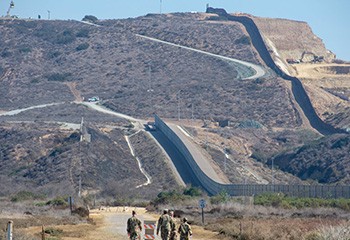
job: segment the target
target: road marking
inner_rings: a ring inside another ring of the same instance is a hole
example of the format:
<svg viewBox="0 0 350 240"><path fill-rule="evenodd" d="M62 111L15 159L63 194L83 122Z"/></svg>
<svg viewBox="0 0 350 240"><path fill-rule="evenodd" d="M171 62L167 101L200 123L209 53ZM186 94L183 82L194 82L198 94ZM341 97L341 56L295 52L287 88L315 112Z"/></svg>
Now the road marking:
<svg viewBox="0 0 350 240"><path fill-rule="evenodd" d="M188 134L189 133L180 126L178 125L177 124L177 128L183 132L187 137L192 138L192 136Z"/></svg>

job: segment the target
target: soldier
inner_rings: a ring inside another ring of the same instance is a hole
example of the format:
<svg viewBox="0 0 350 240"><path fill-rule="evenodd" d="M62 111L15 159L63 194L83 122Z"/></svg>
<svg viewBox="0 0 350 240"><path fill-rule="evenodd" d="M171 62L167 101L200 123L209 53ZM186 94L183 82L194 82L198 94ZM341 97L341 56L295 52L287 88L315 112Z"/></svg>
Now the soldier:
<svg viewBox="0 0 350 240"><path fill-rule="evenodd" d="M177 238L176 226L174 216L174 211L169 211L169 215L171 218L170 227L171 227L169 240L176 240Z"/></svg>
<svg viewBox="0 0 350 240"><path fill-rule="evenodd" d="M183 222L179 227L178 232L180 235L180 240L189 240L189 236L192 236L192 231L190 226L187 222L187 218L183 218Z"/></svg>
<svg viewBox="0 0 350 240"><path fill-rule="evenodd" d="M141 222L137 217L136 219L136 212L134 211L132 211L132 217L128 219L127 224L127 232L130 240L133 240L140 239L139 233L142 229Z"/></svg>
<svg viewBox="0 0 350 240"><path fill-rule="evenodd" d="M169 240L171 228L171 224L172 220L168 213L168 211L169 210L165 209L160 217L158 221L157 228L156 233L157 231L157 235L159 235L159 229L161 232L161 239L164 240Z"/></svg>

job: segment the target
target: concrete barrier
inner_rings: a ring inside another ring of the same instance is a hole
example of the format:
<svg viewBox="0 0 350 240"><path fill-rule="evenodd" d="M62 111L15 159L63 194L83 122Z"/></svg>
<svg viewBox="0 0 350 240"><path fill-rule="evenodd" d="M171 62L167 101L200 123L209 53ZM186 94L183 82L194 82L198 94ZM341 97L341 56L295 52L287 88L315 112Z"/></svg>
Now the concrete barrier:
<svg viewBox="0 0 350 240"><path fill-rule="evenodd" d="M280 185L270 184L266 185L258 184L222 184L215 181L210 178L202 171L185 145L181 140L159 116L155 115L155 122L156 128L164 133L164 134L182 154L196 176L202 184L204 190L208 192L209 195L215 195L221 192L226 192L232 196L250 196L265 193L283 193L289 196L296 197L326 198L350 198L350 186L316 185Z"/></svg>

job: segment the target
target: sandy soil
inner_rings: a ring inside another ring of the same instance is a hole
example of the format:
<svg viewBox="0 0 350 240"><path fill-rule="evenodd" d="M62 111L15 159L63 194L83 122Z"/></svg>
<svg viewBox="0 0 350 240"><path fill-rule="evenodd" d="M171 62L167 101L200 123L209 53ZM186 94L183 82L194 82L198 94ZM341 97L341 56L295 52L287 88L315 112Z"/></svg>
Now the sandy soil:
<svg viewBox="0 0 350 240"><path fill-rule="evenodd" d="M350 76L349 74L338 74L333 71L329 70L333 67L334 69L335 67L350 68L350 64L324 64L326 63L318 64L313 64L308 63L304 64L294 64L293 67L296 71L297 73L296 77L303 78L312 79L333 78L339 78L343 77L348 79Z"/></svg>

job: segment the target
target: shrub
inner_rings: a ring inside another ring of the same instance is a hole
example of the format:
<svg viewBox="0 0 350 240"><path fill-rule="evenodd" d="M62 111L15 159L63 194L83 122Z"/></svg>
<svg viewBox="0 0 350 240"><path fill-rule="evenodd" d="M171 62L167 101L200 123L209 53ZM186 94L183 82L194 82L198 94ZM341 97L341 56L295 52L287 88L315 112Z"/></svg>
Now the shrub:
<svg viewBox="0 0 350 240"><path fill-rule="evenodd" d="M50 59L55 58L61 55L61 52L57 51L53 52L48 53L48 56Z"/></svg>
<svg viewBox="0 0 350 240"><path fill-rule="evenodd" d="M58 197L53 199L46 202L46 205L57 206L67 207L68 205L68 197L66 196L62 196L64 197Z"/></svg>
<svg viewBox="0 0 350 240"><path fill-rule="evenodd" d="M4 58L9 57L12 55L12 52L6 49L2 51L1 56L2 57Z"/></svg>
<svg viewBox="0 0 350 240"><path fill-rule="evenodd" d="M161 192L156 196L158 197L154 200L154 204L156 205L163 204L167 204L177 202L185 199L185 196L182 194L174 190L173 191L167 192Z"/></svg>
<svg viewBox="0 0 350 240"><path fill-rule="evenodd" d="M32 49L28 47L21 47L20 49L19 47L19 52L22 53L28 53L32 51Z"/></svg>
<svg viewBox="0 0 350 240"><path fill-rule="evenodd" d="M324 227L319 230L319 238L316 239L323 240L349 240L350 238L350 226L348 225L342 225L338 226L334 226Z"/></svg>
<svg viewBox="0 0 350 240"><path fill-rule="evenodd" d="M265 194L257 195L254 199L254 204L257 205L270 206L286 208L292 208L292 207L300 209L303 208L313 208L326 207L339 208L345 210L350 210L350 199L329 199L311 198L307 198L287 197L281 193L267 193Z"/></svg>
<svg viewBox="0 0 350 240"><path fill-rule="evenodd" d="M47 76L48 81L61 81L61 82L65 81L69 81L69 78L73 75L70 73L54 73L52 74Z"/></svg>
<svg viewBox="0 0 350 240"><path fill-rule="evenodd" d="M76 35L76 37L83 38L88 38L89 36L89 34L90 30L86 28L79 30Z"/></svg>
<svg viewBox="0 0 350 240"><path fill-rule="evenodd" d="M78 51L79 51L87 49L89 46L89 44L87 43L83 43L79 45L76 47L77 52Z"/></svg>
<svg viewBox="0 0 350 240"><path fill-rule="evenodd" d="M224 191L221 192L217 195L211 197L210 200L211 204L217 204L224 203L228 202L229 198L230 197L228 193Z"/></svg>
<svg viewBox="0 0 350 240"><path fill-rule="evenodd" d="M245 35L241 37L240 38L235 40L235 44L238 44L249 45L251 42L250 38L247 36Z"/></svg>
<svg viewBox="0 0 350 240"><path fill-rule="evenodd" d="M43 199L44 197L43 195L39 195L32 192L26 191L21 191L19 192L11 198L11 201L14 202L19 202L29 200Z"/></svg>
<svg viewBox="0 0 350 240"><path fill-rule="evenodd" d="M67 30L63 31L63 33L59 34L56 39L55 42L55 43L62 44L68 44L74 42L76 40L76 36L74 34L71 30Z"/></svg>
<svg viewBox="0 0 350 240"><path fill-rule="evenodd" d="M190 188L186 188L183 192L184 195L188 195L192 197L202 196L203 194L202 190L196 187L188 187Z"/></svg>
<svg viewBox="0 0 350 240"><path fill-rule="evenodd" d="M45 233L50 235L53 236L58 236L62 234L63 232L63 230L62 229L58 229L50 227L50 228L45 229L44 231Z"/></svg>
<svg viewBox="0 0 350 240"><path fill-rule="evenodd" d="M76 214L80 216L81 217L89 217L89 210L83 207L79 207L75 209L71 212L74 214Z"/></svg>
<svg viewBox="0 0 350 240"><path fill-rule="evenodd" d="M261 129L264 127L262 124L257 121L249 119L247 120L245 120L239 123L238 127L241 128L246 128Z"/></svg>

